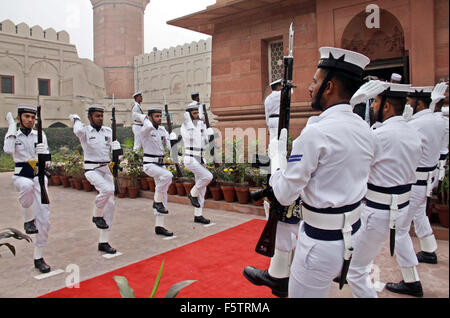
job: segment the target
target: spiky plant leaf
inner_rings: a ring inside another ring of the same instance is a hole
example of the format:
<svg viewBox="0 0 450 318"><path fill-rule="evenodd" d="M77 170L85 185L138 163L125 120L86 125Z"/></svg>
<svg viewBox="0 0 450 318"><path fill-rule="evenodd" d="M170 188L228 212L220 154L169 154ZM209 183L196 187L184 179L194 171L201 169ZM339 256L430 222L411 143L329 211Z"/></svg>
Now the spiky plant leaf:
<svg viewBox="0 0 450 318"><path fill-rule="evenodd" d="M182 281L171 286L165 297L166 298L175 298L180 291L182 289L186 287L195 282L197 281L195 280L185 280L187 281Z"/></svg>
<svg viewBox="0 0 450 318"><path fill-rule="evenodd" d="M135 298L134 292L132 288L130 287L126 278L122 276L114 276L113 278L115 281L119 289L120 295L121 293L122 298Z"/></svg>
<svg viewBox="0 0 450 318"><path fill-rule="evenodd" d="M14 256L16 255L15 251L15 247L12 245L8 243L0 243L0 246L3 246L4 245L8 247Z"/></svg>
<svg viewBox="0 0 450 318"><path fill-rule="evenodd" d="M153 298L156 293L157 290L159 286L160 278L161 280L164 264L164 258L161 265L159 272L155 282L153 288L150 298Z"/></svg>

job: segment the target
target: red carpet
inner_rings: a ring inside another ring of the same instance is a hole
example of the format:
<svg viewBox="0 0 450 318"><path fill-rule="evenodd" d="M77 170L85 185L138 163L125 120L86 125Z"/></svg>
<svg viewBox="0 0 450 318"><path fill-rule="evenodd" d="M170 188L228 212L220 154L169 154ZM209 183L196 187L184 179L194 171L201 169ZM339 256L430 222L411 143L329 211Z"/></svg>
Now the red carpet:
<svg viewBox="0 0 450 318"><path fill-rule="evenodd" d="M66 288L41 296L43 298L116 298L121 297L115 282L112 277L117 275L126 277L137 298L148 298L150 294L163 259L165 259L164 269L158 290L155 297L164 297L171 286L176 283L185 280L198 280L180 291L176 298L265 298L274 297L269 288L254 286L243 277L242 272L245 266L250 265L263 269L268 267L270 259L254 252L254 248L265 224L265 220L253 220L243 224L156 256L82 282L79 289L72 289Z"/></svg>

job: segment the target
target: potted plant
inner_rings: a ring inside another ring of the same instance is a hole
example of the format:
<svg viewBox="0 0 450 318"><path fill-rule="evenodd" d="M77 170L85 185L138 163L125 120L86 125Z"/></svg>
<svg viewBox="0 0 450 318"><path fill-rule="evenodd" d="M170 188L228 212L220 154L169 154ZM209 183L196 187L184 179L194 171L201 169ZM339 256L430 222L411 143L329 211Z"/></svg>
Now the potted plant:
<svg viewBox="0 0 450 318"><path fill-rule="evenodd" d="M147 181L147 175L143 170L139 179L140 185L140 187L141 189L146 191L149 190L149 185Z"/></svg>
<svg viewBox="0 0 450 318"><path fill-rule="evenodd" d="M61 181L59 176L60 172L59 170L58 163L53 161L52 161L47 169L51 176L49 181L51 180L52 185L57 186L61 185Z"/></svg>
<svg viewBox="0 0 450 318"><path fill-rule="evenodd" d="M218 181L222 179L223 172L223 168L219 166L216 167L215 165L209 166L209 165L205 167L212 173L213 177L213 179L208 186L208 188L212 196L213 200L218 201L223 200L223 194Z"/></svg>
<svg viewBox="0 0 450 318"><path fill-rule="evenodd" d="M234 189L235 189L239 204L248 204L249 200L250 193L249 190L249 183L246 181L247 173L249 166L249 165L245 163L241 163L236 165L236 171L238 179L239 182L235 185Z"/></svg>
<svg viewBox="0 0 450 318"><path fill-rule="evenodd" d="M262 189L262 177L260 173L260 170L256 168L250 168L249 171L249 175L251 176L254 186L249 188L250 193L258 191ZM262 206L264 201L262 198L261 200L257 201L253 201L253 204L256 206Z"/></svg>
<svg viewBox="0 0 450 318"><path fill-rule="evenodd" d="M127 176L129 177L128 192L128 196L131 198L137 198L139 194L138 180L141 175L142 171L141 158L140 154L136 151L132 150L129 150L125 152L124 158L126 159L124 164L126 168Z"/></svg>
<svg viewBox="0 0 450 318"><path fill-rule="evenodd" d="M194 185L195 185L194 176L193 172L184 167L184 174L183 181L183 185L185 189L186 194L190 193L191 190Z"/></svg>
<svg viewBox="0 0 450 318"><path fill-rule="evenodd" d="M168 194L171 195L175 195L177 194L176 181L178 177L177 171L175 166L170 165L169 167L168 165L168 169L172 174L173 175L172 182L169 187L168 190Z"/></svg>
<svg viewBox="0 0 450 318"><path fill-rule="evenodd" d="M443 180L440 186L437 203L433 206L438 214L440 223L443 227L449 228L449 166L447 165L445 169L446 170L444 179Z"/></svg>
<svg viewBox="0 0 450 318"><path fill-rule="evenodd" d="M220 182L220 186L224 196L224 198L226 202L234 202L235 200L236 195L234 187L235 183L235 172L233 167L232 166L230 167L224 167L223 170L224 174L223 172L222 178Z"/></svg>

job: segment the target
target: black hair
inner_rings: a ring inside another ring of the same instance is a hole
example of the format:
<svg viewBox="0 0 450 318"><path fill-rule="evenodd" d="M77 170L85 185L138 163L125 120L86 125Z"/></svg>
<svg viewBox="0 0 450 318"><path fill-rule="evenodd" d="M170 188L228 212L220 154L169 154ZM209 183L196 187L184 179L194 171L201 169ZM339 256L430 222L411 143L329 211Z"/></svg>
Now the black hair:
<svg viewBox="0 0 450 318"><path fill-rule="evenodd" d="M387 97L386 102L388 102L393 106L395 114L398 115L402 115L406 104L406 97L397 98Z"/></svg>
<svg viewBox="0 0 450 318"><path fill-rule="evenodd" d="M361 78L357 78L353 75L351 75L343 71L333 69L334 74L332 78L338 83L338 93L341 98L348 100L352 99L351 98L361 86L363 82ZM326 72L330 72L327 69Z"/></svg>

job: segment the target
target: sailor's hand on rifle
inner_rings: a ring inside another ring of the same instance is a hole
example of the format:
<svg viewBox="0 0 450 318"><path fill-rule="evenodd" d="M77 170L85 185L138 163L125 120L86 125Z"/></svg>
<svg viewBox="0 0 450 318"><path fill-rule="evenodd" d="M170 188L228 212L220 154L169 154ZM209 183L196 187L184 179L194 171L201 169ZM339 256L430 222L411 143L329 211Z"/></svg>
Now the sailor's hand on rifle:
<svg viewBox="0 0 450 318"><path fill-rule="evenodd" d="M404 111L402 115L405 120L408 121L410 120L413 114L413 108L410 106L412 105L406 104L404 110Z"/></svg>
<svg viewBox="0 0 450 318"><path fill-rule="evenodd" d="M38 155L41 154L45 154L47 151L46 147L44 143L40 143L36 145L36 152Z"/></svg>
<svg viewBox="0 0 450 318"><path fill-rule="evenodd" d="M280 138L278 139L274 138L270 140L269 147L269 156L271 160L271 170L272 174L279 169L284 170L287 164L286 155L287 157L287 130L285 128L281 130Z"/></svg>
<svg viewBox="0 0 450 318"><path fill-rule="evenodd" d="M73 124L74 124L76 120L80 120L81 121L80 117L76 114L71 114L70 113L69 118L72 123Z"/></svg>
<svg viewBox="0 0 450 318"><path fill-rule="evenodd" d="M175 132L171 132L169 136L169 140L174 141L174 140L178 140L178 138Z"/></svg>
<svg viewBox="0 0 450 318"><path fill-rule="evenodd" d="M119 141L116 140L112 142L111 145L113 151L118 150L122 149L121 148L121 146L119 142Z"/></svg>
<svg viewBox="0 0 450 318"><path fill-rule="evenodd" d="M375 97L381 93L388 88L389 84L387 82L383 82L379 80L372 80L362 85L352 97L350 101L350 105L354 106L358 104L363 103L369 100L370 99Z"/></svg>

